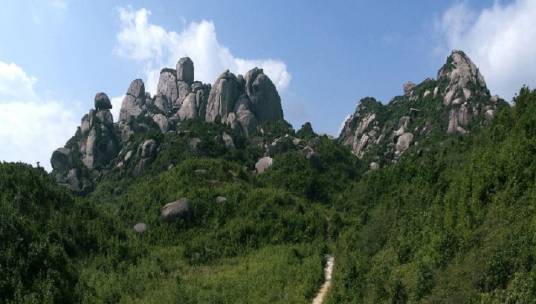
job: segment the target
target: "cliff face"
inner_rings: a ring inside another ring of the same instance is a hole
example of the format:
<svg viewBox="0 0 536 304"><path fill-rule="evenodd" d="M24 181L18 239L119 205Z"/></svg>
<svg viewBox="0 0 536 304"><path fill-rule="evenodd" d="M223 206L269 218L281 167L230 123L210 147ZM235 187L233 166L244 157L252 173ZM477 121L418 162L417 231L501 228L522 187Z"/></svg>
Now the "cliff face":
<svg viewBox="0 0 536 304"><path fill-rule="evenodd" d="M506 106L505 102L496 96L491 96L483 77L474 63L461 51L453 51L443 66L438 72L437 79L427 79L419 84L408 83L404 84L404 95L394 97L387 105L383 104L371 97L363 98L359 103L356 110L346 121L338 139L343 144L349 146L357 157L366 159L370 161L371 168L377 168L379 164L395 161L406 151L422 142L445 137L450 134L465 134L480 126L487 124L493 117L500 106ZM419 148L415 148L416 152L420 153Z"/></svg>
<svg viewBox="0 0 536 304"><path fill-rule="evenodd" d="M114 122L110 110L112 106L107 95L101 92L96 95L94 108L84 115L75 134L64 147L58 149L52 154L51 161L53 169L52 173L60 184L64 184L75 192L84 193L90 190L95 182L110 171L119 169L131 159L136 158L139 162L136 166L137 174L158 154L158 143L154 140L147 140L141 143L135 142L134 138L139 134L157 131L163 133L174 132L184 120L199 120L227 125L236 133L245 136L262 133L262 124L284 120L280 97L274 85L262 69L254 68L244 76L226 71L220 75L213 85L194 80L194 64L190 58L186 57L178 61L175 69L165 68L161 70L156 95L152 96L146 91L142 79L137 79L132 81L123 100L118 121ZM229 135L225 133L224 138L228 139Z"/></svg>

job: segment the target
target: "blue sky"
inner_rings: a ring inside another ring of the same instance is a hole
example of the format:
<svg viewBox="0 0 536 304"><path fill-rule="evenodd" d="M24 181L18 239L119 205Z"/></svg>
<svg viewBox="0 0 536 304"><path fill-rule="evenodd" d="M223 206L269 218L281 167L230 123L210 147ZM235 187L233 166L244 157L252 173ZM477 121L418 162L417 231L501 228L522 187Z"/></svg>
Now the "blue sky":
<svg viewBox="0 0 536 304"><path fill-rule="evenodd" d="M22 1L9 0L2 4L0 15L0 138L5 144L0 150L0 159L47 163L53 147L60 146L73 134L81 116L92 107L95 93L104 90L118 105L132 78L143 78L151 88L151 78L164 65L172 65L181 55L193 56L199 78L210 83L226 67L241 71L253 65L263 65L280 90L286 118L298 129L304 121L311 121L317 131L335 135L346 116L354 111L357 101L364 96L374 96L385 102L402 92L402 84L407 81L419 82L428 77L434 77L452 48L463 48L481 68L491 90L509 100L521 84L535 84L536 76L536 31L532 20L536 20L536 0L504 1L214 1L74 1L64 0Z"/></svg>

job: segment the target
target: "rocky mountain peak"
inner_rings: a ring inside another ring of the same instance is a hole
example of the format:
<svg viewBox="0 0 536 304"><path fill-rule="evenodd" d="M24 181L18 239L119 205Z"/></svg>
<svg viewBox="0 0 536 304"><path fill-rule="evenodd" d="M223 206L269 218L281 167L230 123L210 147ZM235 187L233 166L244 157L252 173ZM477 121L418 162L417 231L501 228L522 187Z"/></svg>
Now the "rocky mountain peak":
<svg viewBox="0 0 536 304"><path fill-rule="evenodd" d="M370 158L371 162L378 163L396 161L401 155L414 146L432 137L441 138L451 134L466 134L472 129L488 123L493 117L498 107L506 104L500 98L491 96L484 80L477 67L464 52L455 50L447 59L445 65L439 70L437 80L427 78L419 84L409 82L403 85L404 95L394 97L389 103L385 105L370 97L364 98L360 101L355 111L345 122L339 137L340 142L350 147L355 155L361 158Z"/></svg>
<svg viewBox="0 0 536 304"><path fill-rule="evenodd" d="M485 81L478 68L464 52L459 50L454 50L448 57L446 62L438 72L437 79L440 82L446 83L446 87L444 89L444 102L446 106L452 103L460 103L465 100L466 100L474 93L480 93L487 90Z"/></svg>
<svg viewBox="0 0 536 304"><path fill-rule="evenodd" d="M136 161L134 175L138 174L156 158L158 143L154 138L147 139L142 143L135 143L135 135L142 133L160 132L165 134L177 131L183 120L197 120L226 124L238 134L248 136L258 133L263 122L283 120L283 115L280 98L275 86L262 69L254 68L244 76L240 75L236 76L228 70L223 72L212 86L195 80L193 61L189 57L179 58L175 68L162 68L156 94L153 98L145 89L144 82L140 79L133 80L126 91L121 107L118 121L114 123L110 110L112 105L107 95L102 92L95 94L94 107L82 119L81 124L76 133L67 143L64 148L60 148L53 153L51 161L54 175L59 183L64 184L76 192L86 192L100 178L108 172L123 169L126 163Z"/></svg>

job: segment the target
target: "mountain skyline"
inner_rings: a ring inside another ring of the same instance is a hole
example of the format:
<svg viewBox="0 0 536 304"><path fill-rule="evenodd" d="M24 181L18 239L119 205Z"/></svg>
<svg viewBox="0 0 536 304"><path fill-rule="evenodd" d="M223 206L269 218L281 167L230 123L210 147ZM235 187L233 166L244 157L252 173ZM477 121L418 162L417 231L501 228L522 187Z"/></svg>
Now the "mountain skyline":
<svg viewBox="0 0 536 304"><path fill-rule="evenodd" d="M535 69L525 68L520 72L515 68L535 66L531 55L532 43L524 43L536 35L524 25L536 11L531 1L498 1L492 4L485 1L447 2L428 4L409 4L397 11L397 4L384 3L378 7L357 3L344 3L330 11L324 11L320 5L290 4L284 12L274 7L254 8L242 3L231 15L217 3L206 5L186 2L174 4L164 2L145 7L139 4L122 2L81 4L67 1L49 1L37 4L26 2L9 2L2 16L1 33L8 43L0 46L0 139L7 144L0 151L3 160L48 164L48 156L55 147L63 145L98 91L105 91L112 100L115 120L126 88L131 79L142 78L153 95L158 73L163 66L174 66L176 59L184 55L191 56L196 63L198 79L211 84L226 67L236 73L242 73L255 66L263 67L280 92L285 118L296 128L306 121L310 121L318 132L337 136L342 124L362 97L372 96L385 103L395 96L403 94L401 85L407 81L419 82L428 77L434 77L439 67L452 48L462 48L480 68L492 93L509 100L521 85L533 82ZM13 32L8 25L25 11L30 12L30 22ZM368 26L381 14L387 20L376 28ZM279 13L286 15L277 22L268 17ZM29 41L36 52L24 52ZM208 7L204 12L195 9L201 6ZM255 26L242 26L242 21ZM347 17L340 21L337 14ZM501 28L508 21L508 27Z"/></svg>

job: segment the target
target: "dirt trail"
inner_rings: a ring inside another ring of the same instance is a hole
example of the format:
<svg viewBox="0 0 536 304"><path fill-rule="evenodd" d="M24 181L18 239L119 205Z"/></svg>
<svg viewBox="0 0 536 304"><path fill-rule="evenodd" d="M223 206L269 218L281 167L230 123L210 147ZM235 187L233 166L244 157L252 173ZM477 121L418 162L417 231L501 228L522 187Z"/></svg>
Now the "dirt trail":
<svg viewBox="0 0 536 304"><path fill-rule="evenodd" d="M329 290L331 286L331 282L332 274L334 263L334 257L328 254L326 264L324 270L325 280L319 291L317 295L313 300L313 304L323 304Z"/></svg>

